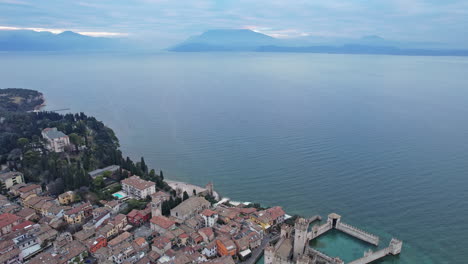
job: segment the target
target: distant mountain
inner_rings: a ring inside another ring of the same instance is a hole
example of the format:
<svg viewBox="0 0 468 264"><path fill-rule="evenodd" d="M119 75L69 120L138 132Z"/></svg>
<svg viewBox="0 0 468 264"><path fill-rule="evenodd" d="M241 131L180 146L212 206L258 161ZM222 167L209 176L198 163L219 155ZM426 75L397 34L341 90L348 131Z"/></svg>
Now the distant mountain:
<svg viewBox="0 0 468 264"><path fill-rule="evenodd" d="M123 45L119 39L115 39L85 36L71 31L66 31L59 34L55 34L48 32L40 32L25 30L0 30L0 51L77 51L84 50L88 51L93 50L113 50L121 48Z"/></svg>
<svg viewBox="0 0 468 264"><path fill-rule="evenodd" d="M168 49L171 51L183 52L198 51L251 51L261 46L280 44L280 41L272 37L246 29L221 29L217 30L209 30L200 35L192 37L180 44Z"/></svg>
<svg viewBox="0 0 468 264"><path fill-rule="evenodd" d="M279 52L302 53L317 53L340 54L364 54L387 55L396 55L419 56L468 56L468 50L446 49L420 49L400 48L389 46L379 46L359 45L347 44L349 45L337 46L316 46L296 47L274 46L267 46L259 47L253 51L258 52Z"/></svg>
<svg viewBox="0 0 468 264"><path fill-rule="evenodd" d="M407 43L389 40L383 38L375 35L366 36L354 39L336 38L303 37L291 39L278 39L259 33L248 30L241 29L239 30L211 30L199 35L190 38L180 44L168 49L171 51L178 52L201 52L234 51L269 52L285 52L318 53L353 54L376 54L399 55L440 56L468 56L468 50L450 48L446 45L439 43L418 42L412 43Z"/></svg>

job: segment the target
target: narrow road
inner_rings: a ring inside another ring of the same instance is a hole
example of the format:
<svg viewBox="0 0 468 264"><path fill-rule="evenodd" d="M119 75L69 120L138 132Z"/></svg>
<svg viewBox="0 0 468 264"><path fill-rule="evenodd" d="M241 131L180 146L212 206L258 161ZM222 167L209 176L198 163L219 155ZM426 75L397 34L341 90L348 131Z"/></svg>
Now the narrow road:
<svg viewBox="0 0 468 264"><path fill-rule="evenodd" d="M279 235L277 235L272 237L271 238L269 234L266 234L263 239L261 245L252 251L252 253L251 257L244 261L238 263L243 264L255 264L257 261L262 255L266 246L268 246L270 242L277 240L279 237Z"/></svg>

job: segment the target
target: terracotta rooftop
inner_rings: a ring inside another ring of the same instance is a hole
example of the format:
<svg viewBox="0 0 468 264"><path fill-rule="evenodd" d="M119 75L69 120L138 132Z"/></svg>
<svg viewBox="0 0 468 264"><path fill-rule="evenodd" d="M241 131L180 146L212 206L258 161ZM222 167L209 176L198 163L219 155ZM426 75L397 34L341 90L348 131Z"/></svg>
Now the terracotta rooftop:
<svg viewBox="0 0 468 264"><path fill-rule="evenodd" d="M125 232L121 234L108 242L108 246L115 246L125 241L131 237L132 237L132 234L128 232Z"/></svg>
<svg viewBox="0 0 468 264"><path fill-rule="evenodd" d="M153 239L153 246L158 247L156 248L162 249L168 244L172 242L168 239L169 238L162 236L160 236Z"/></svg>
<svg viewBox="0 0 468 264"><path fill-rule="evenodd" d="M212 228L208 227L205 227L198 230L199 233L201 233L205 234L208 238L209 237L213 236L214 233Z"/></svg>
<svg viewBox="0 0 468 264"><path fill-rule="evenodd" d="M125 184L133 187L140 190L144 190L150 187L155 186L155 183L153 182L144 180L137 176L132 176L130 177L125 179L120 182L123 184Z"/></svg>
<svg viewBox="0 0 468 264"><path fill-rule="evenodd" d="M141 247L142 246L146 243L146 241L144 237L139 237L134 240L135 244L136 244Z"/></svg>
<svg viewBox="0 0 468 264"><path fill-rule="evenodd" d="M25 221L17 225L13 226L12 230L14 231L18 230L23 229L26 227L34 225L34 223L30 221Z"/></svg>
<svg viewBox="0 0 468 264"><path fill-rule="evenodd" d="M166 217L162 216L153 216L155 217L151 218L150 222L159 226L164 229L168 229L172 226L175 225L175 222L171 220Z"/></svg>
<svg viewBox="0 0 468 264"><path fill-rule="evenodd" d="M205 216L209 217L218 213L209 209L204 209L206 210L203 210L201 214Z"/></svg>
<svg viewBox="0 0 468 264"><path fill-rule="evenodd" d="M266 210L270 215L271 218L275 220L276 219L281 216L285 215L285 213L283 209L279 206L275 206L275 207L270 208Z"/></svg>
<svg viewBox="0 0 468 264"><path fill-rule="evenodd" d="M163 199L167 198L168 199L170 198L170 194L166 193L162 191L159 191L155 193L150 196L154 199L159 199L157 198Z"/></svg>
<svg viewBox="0 0 468 264"><path fill-rule="evenodd" d="M27 185L18 189L18 191L22 193L26 193L38 188L41 189L43 188L39 185L35 184L29 184L31 185Z"/></svg>
<svg viewBox="0 0 468 264"><path fill-rule="evenodd" d="M0 215L0 228L2 228L22 219L22 218L12 214L9 213L5 213Z"/></svg>
<svg viewBox="0 0 468 264"><path fill-rule="evenodd" d="M91 208L92 208L91 204L88 202L89 203L85 203L73 208L72 209L65 212L66 215L71 215L76 214L86 209Z"/></svg>
<svg viewBox="0 0 468 264"><path fill-rule="evenodd" d="M29 216L33 215L37 212L36 211L30 208L23 208L18 212L15 214L20 217L25 218Z"/></svg>

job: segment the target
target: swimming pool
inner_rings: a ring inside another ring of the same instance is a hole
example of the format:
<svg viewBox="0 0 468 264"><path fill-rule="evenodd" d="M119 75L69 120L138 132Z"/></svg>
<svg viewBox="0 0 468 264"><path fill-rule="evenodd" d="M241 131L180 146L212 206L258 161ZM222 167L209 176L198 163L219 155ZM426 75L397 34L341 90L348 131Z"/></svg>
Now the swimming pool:
<svg viewBox="0 0 468 264"><path fill-rule="evenodd" d="M124 193L119 191L119 192L112 194L112 196L116 197L118 199L122 199L126 197L127 195Z"/></svg>

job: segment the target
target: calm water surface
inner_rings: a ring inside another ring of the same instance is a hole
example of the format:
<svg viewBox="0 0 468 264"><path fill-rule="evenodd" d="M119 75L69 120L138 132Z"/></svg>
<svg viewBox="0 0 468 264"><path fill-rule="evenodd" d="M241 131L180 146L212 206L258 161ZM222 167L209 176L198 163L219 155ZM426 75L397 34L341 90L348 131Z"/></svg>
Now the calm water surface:
<svg viewBox="0 0 468 264"><path fill-rule="evenodd" d="M69 108L74 112L83 111L102 120L116 131L124 152L137 160L143 154L147 162L157 169L162 168L169 177L198 184L214 181L216 188L224 195L238 200L255 201L268 205L282 205L291 214L312 215L336 212L342 215L344 221L379 235L384 247L394 235L405 242L402 256L385 259L384 263L465 263L468 258L468 176L468 59L453 57L418 57L297 54L163 54L125 55L0 54L0 87L24 87L44 91L48 101L48 109ZM341 235L331 233L313 243L322 250L345 259L361 255L368 246Z"/></svg>

